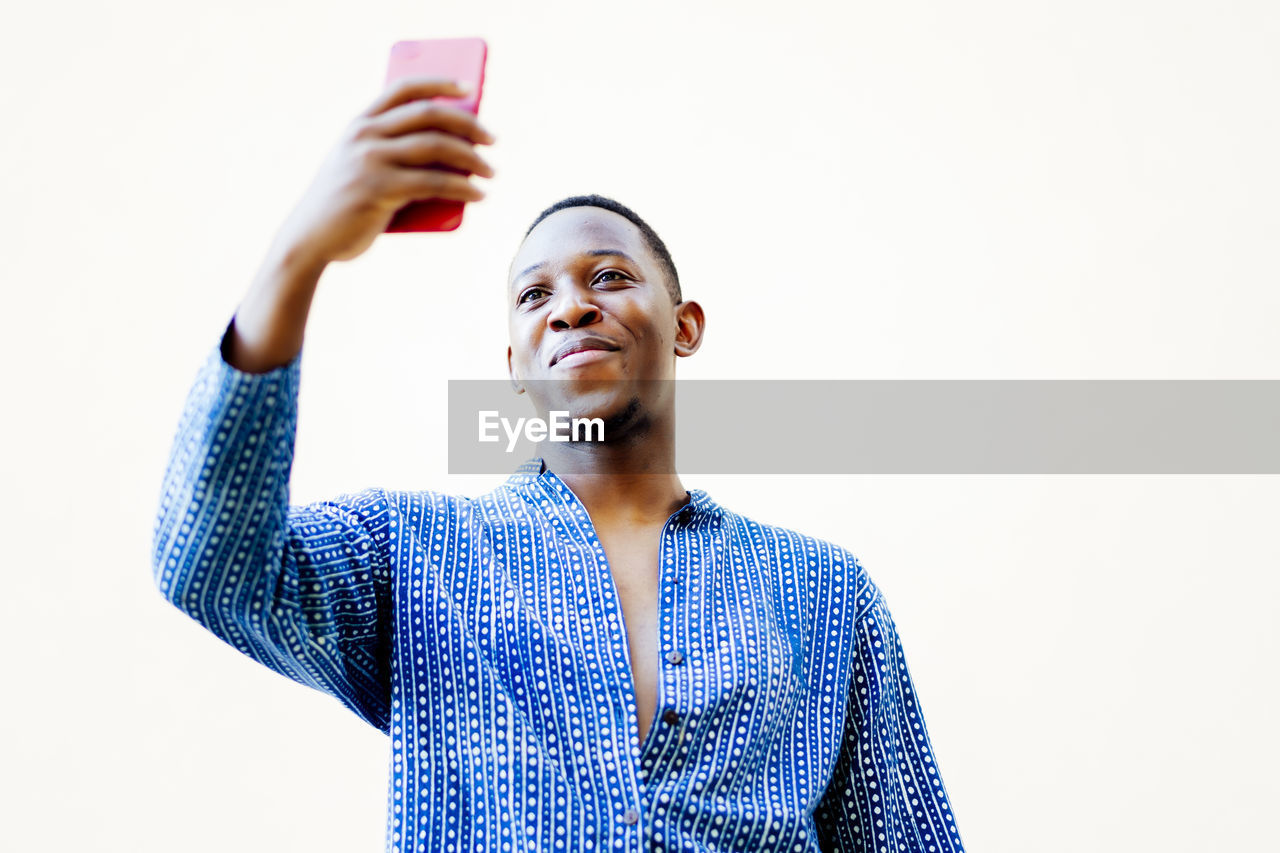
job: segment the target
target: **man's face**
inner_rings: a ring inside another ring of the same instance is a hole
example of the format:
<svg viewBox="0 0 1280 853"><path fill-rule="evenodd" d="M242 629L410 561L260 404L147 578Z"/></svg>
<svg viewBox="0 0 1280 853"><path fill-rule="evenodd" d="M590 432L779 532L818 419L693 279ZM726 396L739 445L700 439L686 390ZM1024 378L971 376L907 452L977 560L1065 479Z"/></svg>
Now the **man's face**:
<svg viewBox="0 0 1280 853"><path fill-rule="evenodd" d="M513 383L530 393L537 410L566 409L575 416L611 418L629 410L656 410L671 394L670 382L648 382L675 378L675 356L692 354L700 341L703 315L695 302L673 304L662 270L638 228L621 215L596 207L573 207L549 215L526 237L511 264L508 292L510 345L507 358Z"/></svg>

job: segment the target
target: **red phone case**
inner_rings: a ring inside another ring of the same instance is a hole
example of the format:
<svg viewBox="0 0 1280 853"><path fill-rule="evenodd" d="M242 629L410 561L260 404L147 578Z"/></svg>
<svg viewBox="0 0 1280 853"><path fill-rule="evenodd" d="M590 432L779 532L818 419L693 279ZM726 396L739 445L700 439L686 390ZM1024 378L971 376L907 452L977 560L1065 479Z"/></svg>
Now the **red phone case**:
<svg viewBox="0 0 1280 853"><path fill-rule="evenodd" d="M442 103L453 104L476 115L482 92L488 45L480 38L402 40L392 46L385 84L410 75L436 76L471 84L474 88L468 96L461 98L438 98ZM387 232L454 231L461 224L465 202L446 200L411 202L396 212L387 228Z"/></svg>

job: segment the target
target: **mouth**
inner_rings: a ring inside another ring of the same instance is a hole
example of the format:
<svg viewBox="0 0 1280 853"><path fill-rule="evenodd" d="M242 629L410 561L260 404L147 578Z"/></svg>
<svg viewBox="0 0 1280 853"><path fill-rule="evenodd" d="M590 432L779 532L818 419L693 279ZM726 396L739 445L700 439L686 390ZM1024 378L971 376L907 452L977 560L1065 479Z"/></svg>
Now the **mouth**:
<svg viewBox="0 0 1280 853"><path fill-rule="evenodd" d="M553 366L563 360L568 359L573 362L595 360L603 355L581 355L585 354L595 354L613 352L619 350L619 346L605 339L596 337L585 337L564 344L557 349L551 358L550 365Z"/></svg>

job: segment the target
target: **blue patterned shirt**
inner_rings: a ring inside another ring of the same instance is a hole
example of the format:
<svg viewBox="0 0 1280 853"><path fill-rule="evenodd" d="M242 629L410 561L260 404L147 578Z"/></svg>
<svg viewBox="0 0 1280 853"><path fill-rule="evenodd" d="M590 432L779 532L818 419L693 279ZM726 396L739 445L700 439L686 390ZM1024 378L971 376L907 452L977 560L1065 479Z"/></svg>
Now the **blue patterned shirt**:
<svg viewBox="0 0 1280 853"><path fill-rule="evenodd" d="M591 520L572 490L537 458L525 463L505 484L478 498L372 488L299 507L288 503L301 357L265 374L244 373L228 365L215 345L187 397L164 480L154 539L154 578L167 599L233 647L289 678L328 693L390 737L388 851L910 851L955 853L963 848L899 639L884 597L853 555L839 546L735 514L698 489L660 533L659 681L656 716L642 743L620 599Z"/></svg>

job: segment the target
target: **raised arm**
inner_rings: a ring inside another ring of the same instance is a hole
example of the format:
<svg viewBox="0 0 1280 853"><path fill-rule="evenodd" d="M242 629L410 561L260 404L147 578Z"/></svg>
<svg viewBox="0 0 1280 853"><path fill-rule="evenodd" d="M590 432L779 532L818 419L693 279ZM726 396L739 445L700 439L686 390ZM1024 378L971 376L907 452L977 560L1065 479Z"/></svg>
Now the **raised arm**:
<svg viewBox="0 0 1280 853"><path fill-rule="evenodd" d="M470 175L493 175L473 146L493 141L470 113L429 99L463 94L453 83L417 78L395 83L349 125L300 203L277 234L254 282L219 340L210 349L186 401L166 470L154 532L153 569L157 585L170 601L229 644L284 675L335 696L368 722L384 730L388 728L390 683L388 638L391 633L390 566L385 547L394 514L386 495L375 488L299 507L289 505L289 483L295 439L302 342L309 308L322 272L330 262L352 259L366 250L406 202L435 198L475 201L484 195L469 181Z"/></svg>
<svg viewBox="0 0 1280 853"><path fill-rule="evenodd" d="M963 853L963 847L894 621L879 589L859 566L855 651L842 744L834 774L814 816L822 850L837 853L872 853L883 850L913 853Z"/></svg>
<svg viewBox="0 0 1280 853"><path fill-rule="evenodd" d="M374 489L300 507L289 506L289 482L295 438L300 354L283 366L261 374L246 373L226 364L217 345L211 348L187 400L166 471L154 533L153 568L157 584L168 600L230 645L283 675L335 696L369 723L386 730L389 710L389 655L382 627L391 618L389 562L385 554L389 508L386 496Z"/></svg>

